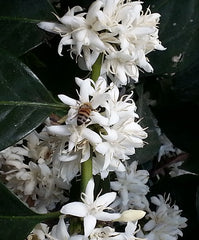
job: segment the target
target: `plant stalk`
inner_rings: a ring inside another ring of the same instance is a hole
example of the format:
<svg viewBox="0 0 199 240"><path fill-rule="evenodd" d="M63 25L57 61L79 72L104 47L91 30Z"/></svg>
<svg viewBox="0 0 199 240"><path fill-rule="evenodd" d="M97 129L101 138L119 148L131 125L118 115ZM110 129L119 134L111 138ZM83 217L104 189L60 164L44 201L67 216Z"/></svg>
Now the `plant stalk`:
<svg viewBox="0 0 199 240"><path fill-rule="evenodd" d="M91 149L90 158L86 161L81 164L81 191L84 192L85 192L86 187L89 181L92 177L92 155L93 157L92 146ZM102 52L98 57L95 63L93 64L92 69L91 75L91 79L95 82L97 81L100 75L101 68L103 56Z"/></svg>

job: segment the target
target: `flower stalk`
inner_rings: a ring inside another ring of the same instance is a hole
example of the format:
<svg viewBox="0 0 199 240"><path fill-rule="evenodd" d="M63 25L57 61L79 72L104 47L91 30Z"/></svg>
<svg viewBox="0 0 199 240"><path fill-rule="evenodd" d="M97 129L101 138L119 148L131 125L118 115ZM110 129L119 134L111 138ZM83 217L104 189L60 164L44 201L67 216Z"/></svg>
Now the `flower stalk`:
<svg viewBox="0 0 199 240"><path fill-rule="evenodd" d="M92 152L91 153L91 157L86 161L81 164L81 192L85 192L86 187L89 181L92 177ZM92 151L92 149L90 150Z"/></svg>
<svg viewBox="0 0 199 240"><path fill-rule="evenodd" d="M102 52L101 55L100 53L97 59L93 65L92 67L91 78L95 83L98 79L100 75L101 68L103 56Z"/></svg>
<svg viewBox="0 0 199 240"><path fill-rule="evenodd" d="M90 158L86 161L81 164L81 188L82 192L85 192L86 187L89 181L92 177L93 176L92 172L92 147L91 149ZM103 56L102 52L98 57L95 63L93 64L92 69L91 75L91 79L95 82L97 81L100 75L101 68Z"/></svg>

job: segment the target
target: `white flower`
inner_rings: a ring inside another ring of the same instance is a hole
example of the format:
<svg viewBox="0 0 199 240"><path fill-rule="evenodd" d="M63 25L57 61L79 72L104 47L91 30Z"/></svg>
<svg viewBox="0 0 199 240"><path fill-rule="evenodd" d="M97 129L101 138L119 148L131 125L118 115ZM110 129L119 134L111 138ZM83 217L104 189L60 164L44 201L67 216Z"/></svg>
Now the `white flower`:
<svg viewBox="0 0 199 240"><path fill-rule="evenodd" d="M129 117L129 118L118 122L114 125L110 127L104 127L105 131L105 134L101 134L101 138L102 137L104 141L96 146L96 151L102 154L105 158L105 162L104 169L106 169L109 165L113 159L120 159L124 161L125 160L129 159L128 155L133 155L135 152L135 148L139 148L143 147L144 143L142 139L146 138L147 136L146 132L144 131L138 123L134 122L134 119Z"/></svg>
<svg viewBox="0 0 199 240"><path fill-rule="evenodd" d="M77 55L81 55L82 51L86 50L89 48L94 51L101 52L105 50L105 46L102 40L99 38L97 30L96 13L101 6L101 1L95 1L90 7L87 14L81 13L75 15L76 12L84 10L78 6L74 7L70 10L61 18L57 17L61 24L54 23L44 22L39 23L38 26L43 29L50 32L59 33L62 37L62 38L59 44L58 51L61 56L63 45L72 45L72 51Z"/></svg>
<svg viewBox="0 0 199 240"><path fill-rule="evenodd" d="M102 179L104 179L108 176L109 172L117 171L121 171L122 172L126 170L124 165L120 160L120 159L111 157L111 161L108 160L107 162L106 157L105 159L104 155L103 155L96 152L96 156L94 157L93 158L93 175L100 174ZM109 162L109 166L108 164Z"/></svg>
<svg viewBox="0 0 199 240"><path fill-rule="evenodd" d="M145 237L150 240L155 240L168 239L177 240L179 234L182 238L183 234L181 230L181 229L186 227L187 226L186 221L188 220L184 217L180 217L181 211L177 205L169 206L171 205L167 202L170 202L170 198L164 199L163 195L158 195L158 197L153 197L152 196L151 201L156 207L156 211L152 211L145 217L149 219L151 219L144 225L143 229L145 233Z"/></svg>
<svg viewBox="0 0 199 240"><path fill-rule="evenodd" d="M163 50L165 49L161 44L158 39L158 34L157 25L159 21L160 15L156 13L152 14L149 9L143 15L141 2L137 1L114 1L115 5L112 1L104 1L105 6L106 10L100 12L100 16L99 21L101 19L114 36L118 36L117 41L114 42L108 50L103 67L103 72L107 71L108 76L111 74L117 85L123 85L128 82L130 77L137 81L138 81L138 75L139 77L138 66L148 72L154 71L145 55L154 50L154 49Z"/></svg>
<svg viewBox="0 0 199 240"><path fill-rule="evenodd" d="M52 140L50 136L43 131L39 134L34 131L25 138L26 148L23 144L23 141L17 143L17 148L15 145L4 150L1 154L5 158L4 167L4 172L0 173L4 175L6 186L14 192L19 198L25 202L36 211L41 213L45 213L55 208L58 202L64 203L68 200L64 195L64 190L67 190L71 187L65 181L65 184L60 176L60 171L57 167L56 161L52 161L52 153L57 145ZM53 139L55 142L59 139Z"/></svg>
<svg viewBox="0 0 199 240"><path fill-rule="evenodd" d="M81 197L83 202L75 202L69 203L63 206L60 211L63 214L74 215L72 216L82 217L84 220L84 234L85 236L89 236L91 232L92 232L96 225L97 220L104 221L111 221L120 217L120 214L116 213L111 213L103 211L109 208L107 207L113 202L116 197L116 193L113 192L107 193L98 197L94 201L94 182L92 178L88 183L86 188L85 195L83 192Z"/></svg>
<svg viewBox="0 0 199 240"><path fill-rule="evenodd" d="M47 224L41 223L39 225L38 223L32 231L31 234L28 235L27 240L32 240L36 239L41 240L47 240L46 235L47 233L48 235L49 229L49 228Z"/></svg>
<svg viewBox="0 0 199 240"><path fill-rule="evenodd" d="M101 72L103 76L103 74L107 73L109 77L113 80L115 84L119 86L122 85L126 85L129 81L129 77L130 77L136 81L138 81L139 73L138 69L134 62L134 59L128 54L121 51L112 50L105 58L105 60L103 63Z"/></svg>
<svg viewBox="0 0 199 240"><path fill-rule="evenodd" d="M136 106L132 98L133 92L120 98L118 87L112 83L108 88L106 81L100 76L95 83L89 78L83 80L79 78L76 78L76 82L80 88L79 93L79 101L62 94L59 97L63 103L70 106L64 125L58 125L48 126L48 130L50 133L60 137L61 143L59 150L56 157L61 161L66 162L76 161L76 165L75 169L79 168L79 163L83 162L89 159L91 146L94 153L93 160L93 175L100 173L102 178L104 178L108 175L109 171L126 171L121 161L129 159L129 155L135 154L135 148L140 148L144 146L144 140L148 135L136 120L140 117L135 113L136 109ZM89 105L89 109L86 113L87 120L84 123L78 124L79 111L85 117L82 113L82 108L80 108L86 104L86 112ZM66 176L64 179L67 181Z"/></svg>
<svg viewBox="0 0 199 240"><path fill-rule="evenodd" d="M183 152L180 149L176 148L175 147L165 134L160 133L160 140L162 145L161 146L159 150L158 157L158 161L161 161L161 158L164 156L171 156L169 155L173 156L170 154L179 154Z"/></svg>
<svg viewBox="0 0 199 240"><path fill-rule="evenodd" d="M131 78L138 82L139 72L139 68L141 68L148 72L152 72L153 70L146 55L155 49L160 50L166 49L163 47L158 39L158 31L157 26L159 22L160 15L157 13L151 13L148 8L144 15L142 8L142 2L138 1L108 0L96 0L90 6L86 14L81 7L77 6L71 9L61 18L57 17L60 23L56 23L42 22L38 24L39 27L47 31L59 34L62 38L59 44L58 52L61 56L62 49L64 45L70 45L72 53L78 56L83 57L86 67L90 70L100 53L104 53L104 62L102 66L102 74L105 73L118 85L126 85L130 78Z"/></svg>
<svg viewBox="0 0 199 240"><path fill-rule="evenodd" d="M136 237L136 233L139 231L135 229L137 229L137 222L128 222L126 227L125 228L125 232L123 233L121 233L122 238L125 240L146 240L144 239L138 238Z"/></svg>
<svg viewBox="0 0 199 240"><path fill-rule="evenodd" d="M196 175L196 173L195 173L178 168L183 164L183 160L182 162L178 162L174 163L169 166L170 171L169 174L171 177L175 177L180 176L185 174L189 174Z"/></svg>
<svg viewBox="0 0 199 240"><path fill-rule="evenodd" d="M116 171L117 179L117 181L112 181L111 184L111 188L114 190L119 192L120 200L121 198L120 204L120 208L123 209L136 208L141 209L145 209L148 202L146 199L146 194L148 193L149 189L149 188L146 184L149 178L149 175L148 171L144 170L137 170L137 166L138 164L135 160L131 165L126 167L126 171L124 172L120 172Z"/></svg>
<svg viewBox="0 0 199 240"><path fill-rule="evenodd" d="M94 149L98 144L102 142L102 138L100 136L97 132L88 127L94 124L97 124L103 127L103 126L108 124L108 118L107 118L98 112L97 108L105 106L106 99L108 98L107 89L107 85L105 79L99 78L95 84L90 78L83 80L77 77L76 82L80 88L79 95L79 101L62 94L58 96L64 104L71 106L68 112L66 120L64 125L49 126L48 131L52 134L56 135L62 138L62 150L60 147L60 155L62 155L58 158L62 161L71 161L78 158L79 162L83 162L89 159L90 155L90 144ZM80 107L89 103L90 107L90 113L88 117L88 122L78 125L77 119L79 115L78 114Z"/></svg>
<svg viewBox="0 0 199 240"><path fill-rule="evenodd" d="M114 231L116 230L110 227L107 226L103 228L95 228L91 233L89 237L89 239L96 240L111 240L109 239L118 240L122 240L120 233Z"/></svg>
<svg viewBox="0 0 199 240"><path fill-rule="evenodd" d="M135 112L137 108L132 98L133 94L133 92L130 93L132 94L127 95L123 95L120 99L119 91L118 87L116 85L112 84L111 83L110 90L108 91L109 95L109 98L108 98L105 106L106 110L106 114L109 119L109 125L111 125L115 124L120 121L124 119L125 120L131 117L133 120L133 122L135 118L139 118L139 117Z"/></svg>
<svg viewBox="0 0 199 240"><path fill-rule="evenodd" d="M50 240L66 240L70 238L70 236L68 232L68 225L65 224L64 220L64 216L60 216L59 220L57 225L54 225L51 231L48 235Z"/></svg>

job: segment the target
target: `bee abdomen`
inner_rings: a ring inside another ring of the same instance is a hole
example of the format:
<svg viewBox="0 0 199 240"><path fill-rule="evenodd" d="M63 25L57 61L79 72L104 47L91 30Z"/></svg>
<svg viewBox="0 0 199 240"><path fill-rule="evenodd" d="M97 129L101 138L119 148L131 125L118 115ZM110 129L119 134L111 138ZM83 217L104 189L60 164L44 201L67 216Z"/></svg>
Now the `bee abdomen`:
<svg viewBox="0 0 199 240"><path fill-rule="evenodd" d="M77 118L77 125L81 125L87 121L88 120L88 116L84 114L79 114Z"/></svg>
<svg viewBox="0 0 199 240"><path fill-rule="evenodd" d="M85 109L80 109L80 110L77 117L77 125L81 125L86 122L89 118L90 114L90 109L87 109L83 108Z"/></svg>

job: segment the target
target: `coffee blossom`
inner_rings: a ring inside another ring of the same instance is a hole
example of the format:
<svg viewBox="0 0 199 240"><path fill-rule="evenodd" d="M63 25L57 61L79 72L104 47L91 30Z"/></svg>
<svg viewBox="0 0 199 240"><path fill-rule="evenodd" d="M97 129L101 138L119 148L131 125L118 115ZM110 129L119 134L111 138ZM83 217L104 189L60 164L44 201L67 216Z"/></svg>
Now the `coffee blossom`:
<svg viewBox="0 0 199 240"><path fill-rule="evenodd" d="M101 173L102 179L106 177L109 171L125 171L122 161L129 159L129 155L135 154L135 148L141 148L144 144L143 139L147 138L147 134L137 121L139 117L135 112L136 108L135 104L132 98L133 92L120 98L119 94L119 90L116 85L112 84L108 87L106 81L101 77L95 82L88 78L84 80L76 77L76 82L80 89L78 94L79 96L79 101L62 94L57 96L65 103L70 106L64 125L49 126L48 131L52 134L59 136L63 142L62 147L57 154L57 158L66 162L72 161L83 162L91 158L90 151L91 146L94 152L93 161L93 174ZM79 117L83 122L79 123Z"/></svg>
<svg viewBox="0 0 199 240"><path fill-rule="evenodd" d="M169 195L166 199L161 195L156 196L152 197L151 198L151 203L155 205L156 209L153 211L148 211L150 212L146 215L146 219L148 219L148 222L144 225L143 230L145 234L144 235L140 233L139 233L141 237L145 237L149 240L153 240L170 239L177 240L179 236L183 236L181 229L186 227L187 226L186 222L187 218L181 216L181 212L182 212L176 204L172 205L169 205L171 201Z"/></svg>
<svg viewBox="0 0 199 240"><path fill-rule="evenodd" d="M38 133L35 131L28 135L25 139L10 147L0 152L0 162L2 162L2 168L0 171L0 176L4 178L6 186L22 200L28 204L34 211L41 213L45 213L54 209L55 209L57 203L64 203L69 199L63 194L70 189L70 185L64 182L60 172L63 169L59 169L60 161L52 160L53 153L57 144L58 139L53 139L44 131Z"/></svg>
<svg viewBox="0 0 199 240"><path fill-rule="evenodd" d="M84 12L80 6L76 6L71 9L61 18L56 16L60 23L46 22L40 22L38 26L47 31L52 32L61 36L61 40L58 47L58 53L62 56L62 50L64 45L69 45L71 48L71 53L82 58L84 63L89 71L100 53L104 53L104 61L102 65L102 70L101 74L105 73L118 85L126 85L130 78L138 82L139 72L140 68L148 72L152 72L153 70L146 55L154 50L165 50L158 38L158 30L157 26L159 22L160 14L151 12L149 7L145 13L142 11L142 2L138 1L110 0L97 0L92 3L87 12Z"/></svg>
<svg viewBox="0 0 199 240"><path fill-rule="evenodd" d="M146 196L149 191L149 187L146 185L148 181L149 177L149 172L145 170L139 170L137 169L138 163L139 162L135 161L131 163L131 165L126 167L126 171L124 172L120 172L116 171L117 181L112 181L111 184L111 188L119 193L119 198L117 199L117 203L122 210L131 208L140 209L144 209L148 207L148 202L146 198Z"/></svg>

